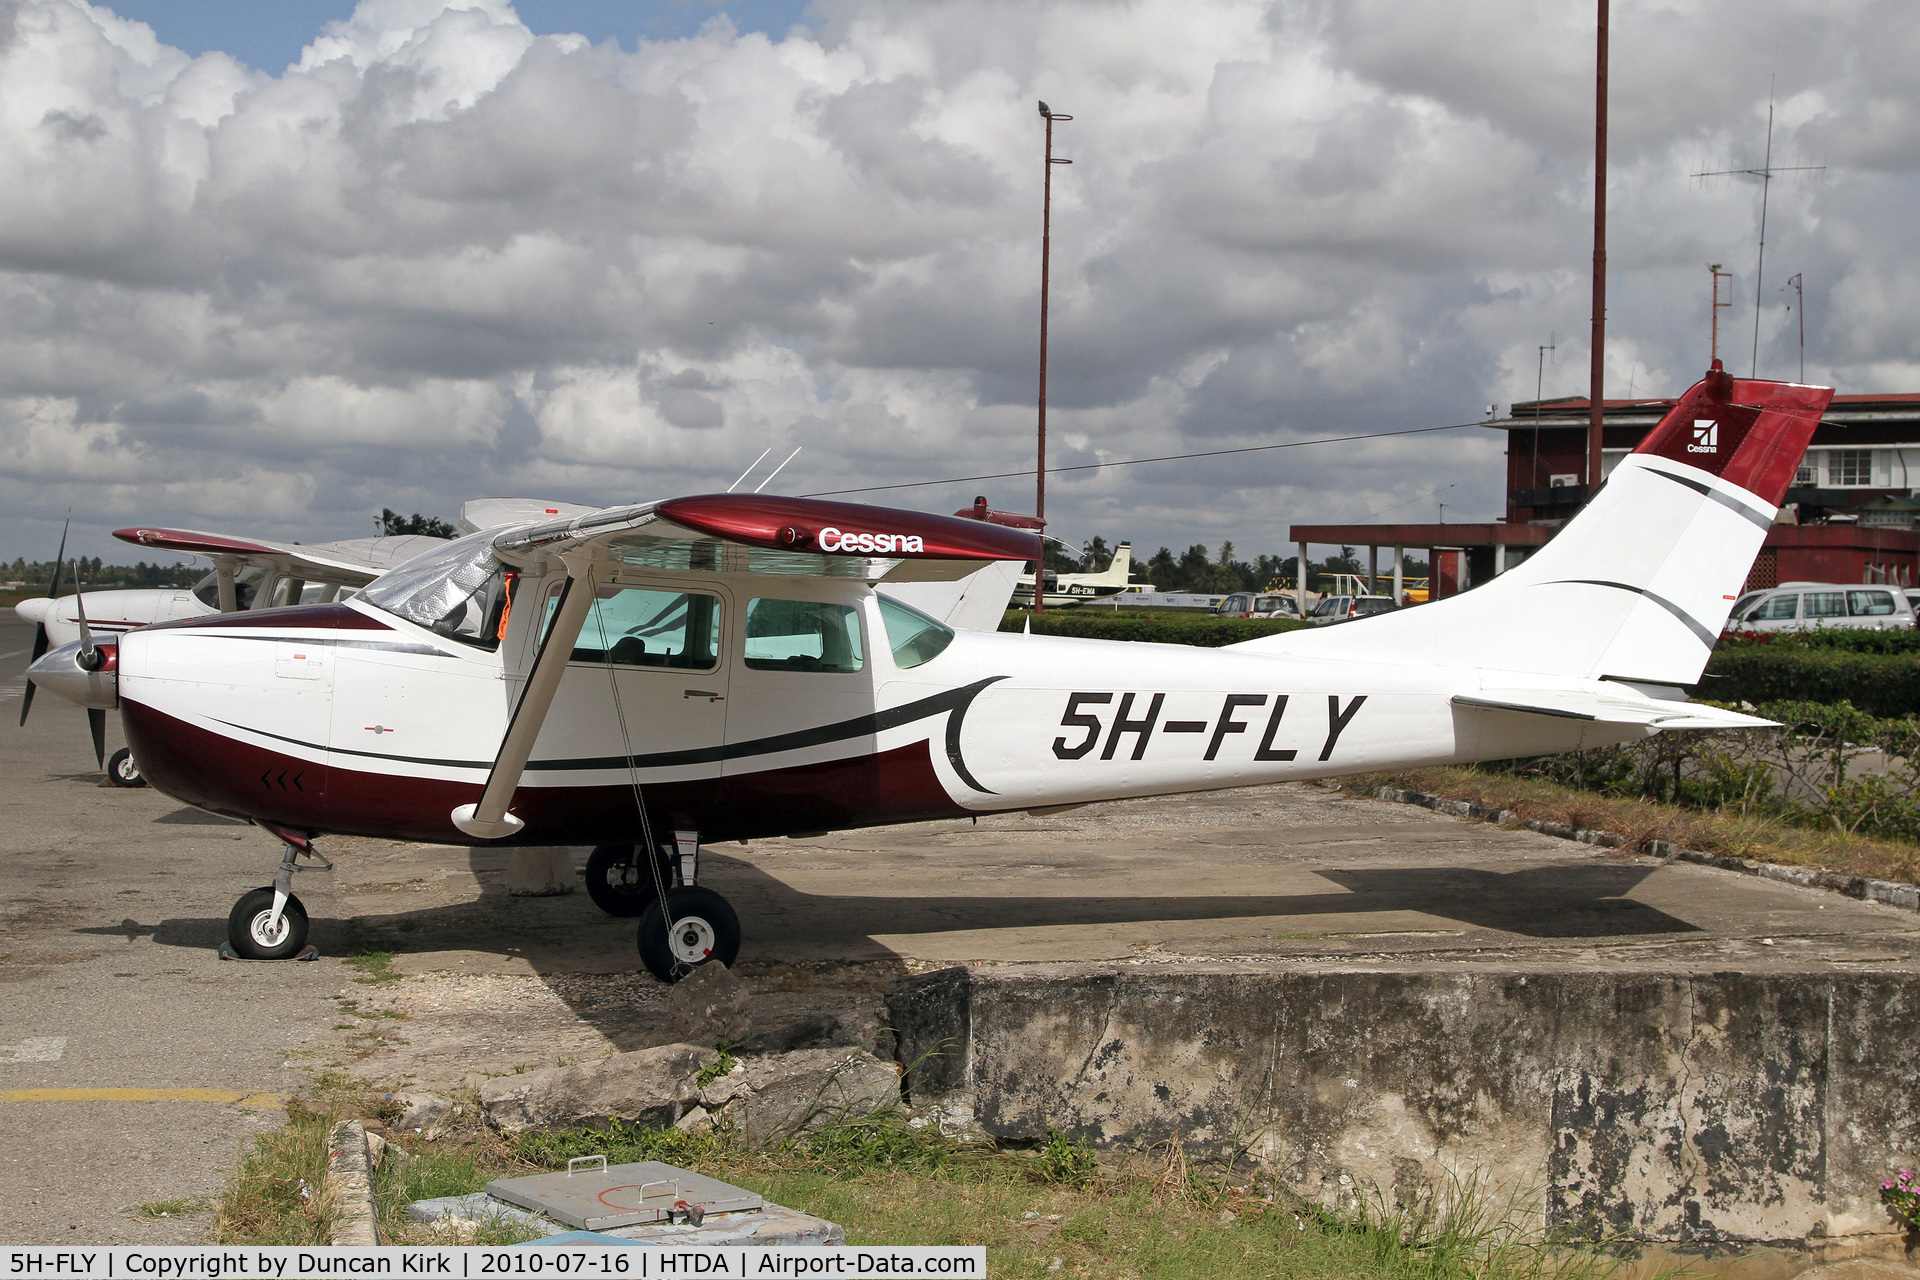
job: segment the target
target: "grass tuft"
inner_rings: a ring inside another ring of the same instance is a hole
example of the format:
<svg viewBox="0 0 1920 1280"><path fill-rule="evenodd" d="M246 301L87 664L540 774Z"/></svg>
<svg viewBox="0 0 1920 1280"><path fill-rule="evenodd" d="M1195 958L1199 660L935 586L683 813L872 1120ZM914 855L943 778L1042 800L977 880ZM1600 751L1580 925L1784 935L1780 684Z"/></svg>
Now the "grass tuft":
<svg viewBox="0 0 1920 1280"><path fill-rule="evenodd" d="M289 1103L285 1127L257 1138L218 1201L214 1223L215 1242L284 1245L323 1244L328 1241L334 1212L325 1190L329 1131L337 1116L332 1110L314 1111L297 1101Z"/></svg>

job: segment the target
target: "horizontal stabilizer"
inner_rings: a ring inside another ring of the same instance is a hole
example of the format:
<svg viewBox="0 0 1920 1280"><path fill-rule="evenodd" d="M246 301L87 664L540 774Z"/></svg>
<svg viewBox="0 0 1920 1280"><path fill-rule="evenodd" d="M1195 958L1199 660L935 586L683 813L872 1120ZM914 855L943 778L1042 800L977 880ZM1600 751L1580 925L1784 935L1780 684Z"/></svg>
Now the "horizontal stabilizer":
<svg viewBox="0 0 1920 1280"><path fill-rule="evenodd" d="M1475 695L1455 695L1451 701L1454 706L1662 729L1727 729L1772 727L1773 721L1707 705L1609 696L1578 690L1526 689L1486 689Z"/></svg>

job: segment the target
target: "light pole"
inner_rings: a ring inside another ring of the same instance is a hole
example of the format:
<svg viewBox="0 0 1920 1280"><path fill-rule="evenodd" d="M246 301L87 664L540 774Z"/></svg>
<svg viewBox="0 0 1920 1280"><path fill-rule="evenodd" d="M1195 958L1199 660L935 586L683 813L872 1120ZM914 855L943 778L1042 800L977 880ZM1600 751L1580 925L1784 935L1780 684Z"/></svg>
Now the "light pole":
<svg viewBox="0 0 1920 1280"><path fill-rule="evenodd" d="M1605 331L1606 245L1606 196L1608 141L1609 0L1597 0L1595 177L1588 450L1586 473L1587 497L1590 501L1603 479L1603 390Z"/></svg>
<svg viewBox="0 0 1920 1280"><path fill-rule="evenodd" d="M1056 158L1052 154L1054 122L1072 120L1072 115L1053 112L1045 101L1039 101L1038 110L1045 123L1045 161L1043 185L1043 233L1041 273L1040 348L1038 398L1038 454L1036 474L1036 518L1045 521L1046 437L1046 406L1050 256L1050 208L1052 167L1057 164L1071 164L1072 160ZM1044 610L1045 537L1037 534L1033 607L1036 613Z"/></svg>

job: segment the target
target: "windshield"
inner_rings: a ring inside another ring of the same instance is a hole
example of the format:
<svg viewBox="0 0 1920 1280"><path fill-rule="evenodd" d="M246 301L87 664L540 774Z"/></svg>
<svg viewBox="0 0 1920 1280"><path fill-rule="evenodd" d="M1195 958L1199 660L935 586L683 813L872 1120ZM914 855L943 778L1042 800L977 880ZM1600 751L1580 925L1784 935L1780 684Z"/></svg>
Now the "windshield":
<svg viewBox="0 0 1920 1280"><path fill-rule="evenodd" d="M482 531L439 546L395 568L360 591L358 599L448 637L490 649L498 645L500 622L514 577L493 559L492 542L497 531Z"/></svg>

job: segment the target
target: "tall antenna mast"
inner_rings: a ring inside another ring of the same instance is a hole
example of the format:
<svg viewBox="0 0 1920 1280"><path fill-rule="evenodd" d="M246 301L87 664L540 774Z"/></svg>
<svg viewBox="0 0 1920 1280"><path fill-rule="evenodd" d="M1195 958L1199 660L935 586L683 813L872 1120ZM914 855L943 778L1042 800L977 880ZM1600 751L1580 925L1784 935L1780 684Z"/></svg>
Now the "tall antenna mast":
<svg viewBox="0 0 1920 1280"><path fill-rule="evenodd" d="M1776 167L1771 165L1771 138L1774 120L1774 79L1770 76L1769 111L1763 164L1759 167L1695 173L1697 179L1721 176L1756 176L1762 181L1762 199L1756 272L1754 333L1750 377L1757 377L1757 352L1761 315L1758 282L1763 279L1765 239L1771 178L1778 173L1825 170L1826 166L1786 166Z"/></svg>
<svg viewBox="0 0 1920 1280"><path fill-rule="evenodd" d="M1043 185L1043 229L1038 407L1038 457L1036 473L1036 518L1045 521L1046 435L1046 404L1050 255L1050 208L1052 167L1056 164L1071 164L1072 160L1055 158L1052 153L1054 122L1072 120L1072 115L1053 112L1043 100L1038 103L1039 113L1046 123L1045 142L1046 155ZM1041 533L1037 538L1033 612L1044 611L1045 537Z"/></svg>

